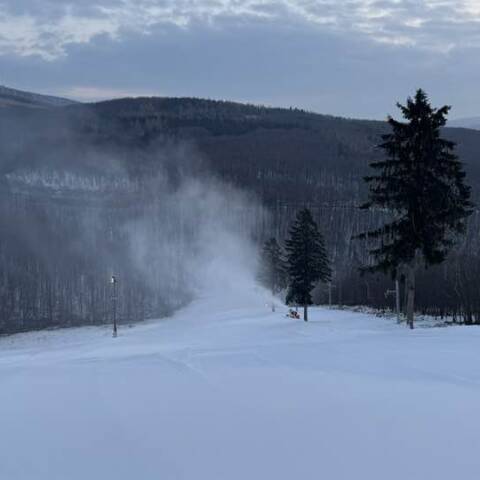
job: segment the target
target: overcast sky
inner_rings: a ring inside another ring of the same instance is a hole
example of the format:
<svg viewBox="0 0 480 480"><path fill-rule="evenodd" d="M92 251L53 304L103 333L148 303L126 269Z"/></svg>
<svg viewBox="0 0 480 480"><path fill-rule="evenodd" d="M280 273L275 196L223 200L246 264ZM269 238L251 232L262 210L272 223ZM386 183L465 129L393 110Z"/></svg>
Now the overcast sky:
<svg viewBox="0 0 480 480"><path fill-rule="evenodd" d="M168 96L192 96L234 100L281 106L296 106L323 113L366 118L382 118L395 111L395 101L404 99L418 87L426 89L435 105L447 103L453 105L452 118L480 115L480 0L76 0L0 0L0 83L11 87L62 95L86 101L123 96L155 95Z"/></svg>

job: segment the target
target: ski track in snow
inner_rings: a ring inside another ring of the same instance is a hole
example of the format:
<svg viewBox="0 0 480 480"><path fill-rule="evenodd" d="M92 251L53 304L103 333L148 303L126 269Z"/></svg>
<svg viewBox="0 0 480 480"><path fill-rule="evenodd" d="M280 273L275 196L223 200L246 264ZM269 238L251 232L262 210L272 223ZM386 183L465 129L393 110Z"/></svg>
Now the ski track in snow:
<svg viewBox="0 0 480 480"><path fill-rule="evenodd" d="M89 327L22 334L0 338L0 480L161 479L201 480L288 479L449 479L476 480L480 471L480 417L477 412L480 401L480 329L470 327L420 328L412 332L392 320L363 313L315 308L311 310L309 323L286 318L283 306L271 314L263 297L253 292L244 298L200 299L171 318L120 328L119 338L112 339L110 327Z"/></svg>

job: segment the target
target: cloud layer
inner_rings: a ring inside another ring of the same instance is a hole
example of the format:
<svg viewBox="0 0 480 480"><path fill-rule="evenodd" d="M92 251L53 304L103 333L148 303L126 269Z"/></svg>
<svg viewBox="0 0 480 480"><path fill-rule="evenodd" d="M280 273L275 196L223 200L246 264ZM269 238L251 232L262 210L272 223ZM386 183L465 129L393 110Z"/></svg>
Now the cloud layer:
<svg viewBox="0 0 480 480"><path fill-rule="evenodd" d="M353 34L381 43L422 48L443 52L448 52L457 47L480 47L480 3L476 0L105 0L74 2L70 0L9 0L0 3L0 54L12 54L22 56L38 55L45 60L51 61L66 55L68 46L87 43L99 36L106 36L114 40L120 40L130 33L149 35L171 25L186 29L200 25L217 28L254 22L268 24L281 22L285 27L303 25L310 28L342 34Z"/></svg>

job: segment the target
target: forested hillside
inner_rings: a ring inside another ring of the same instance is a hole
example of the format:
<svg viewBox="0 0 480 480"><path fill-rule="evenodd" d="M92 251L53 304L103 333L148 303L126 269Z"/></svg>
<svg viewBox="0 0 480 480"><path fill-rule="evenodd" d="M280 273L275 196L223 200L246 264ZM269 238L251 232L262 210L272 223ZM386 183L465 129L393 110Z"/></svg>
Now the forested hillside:
<svg viewBox="0 0 480 480"><path fill-rule="evenodd" d="M196 285L190 281L200 238L203 243L213 240L201 233L198 218L216 216L212 227L250 235L256 243L274 234L282 241L297 210L305 205L312 210L324 234L333 265L333 302L390 306L393 300L384 293L392 287L389 278L359 275L358 266L369 262L364 243L352 240L353 234L381 223L383 212L358 210L367 193L362 178L368 171L368 163L380 155L376 147L388 127L382 122L343 119L292 109L270 108L207 100L163 98L139 98L38 109L9 106L0 109L1 226L0 237L0 333L39 327L108 322L110 306L109 274L119 274L119 312L122 321L167 314L193 297ZM471 218L468 236L444 266L430 269L419 277L418 303L426 311L439 314L455 313L473 321L478 310L478 286L470 279L480 271L477 212ZM444 135L458 143L458 154L464 160L475 203L480 193L480 131L447 128ZM326 301L327 293L320 289L316 293L317 301Z"/></svg>

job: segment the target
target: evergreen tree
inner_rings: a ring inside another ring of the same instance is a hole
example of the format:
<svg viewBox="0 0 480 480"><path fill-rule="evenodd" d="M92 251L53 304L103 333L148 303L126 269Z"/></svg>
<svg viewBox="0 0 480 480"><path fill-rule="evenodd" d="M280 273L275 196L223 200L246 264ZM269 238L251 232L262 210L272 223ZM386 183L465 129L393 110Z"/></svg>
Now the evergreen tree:
<svg viewBox="0 0 480 480"><path fill-rule="evenodd" d="M275 295L283 290L286 286L286 268L282 250L276 239L273 237L266 241L263 247L260 260L260 266L258 276L260 283L270 290L273 296ZM272 300L272 311L275 311L275 306Z"/></svg>
<svg viewBox="0 0 480 480"><path fill-rule="evenodd" d="M455 236L465 231L467 217L471 214L470 189L464 182L465 175L461 163L454 153L455 143L441 138L441 128L445 126L450 107L432 108L426 94L418 89L414 98L408 98L406 106L397 104L406 122L397 121L389 116L388 121L392 132L383 136L384 142L379 146L386 153L386 159L372 163L371 167L377 171L376 175L364 177L369 186L369 200L362 208L374 207L386 210L390 216L390 221L380 228L360 235L360 238L376 238L379 244L370 251L376 263L367 270L384 272L397 276L399 269L406 273L407 289L407 324L413 329L415 288L415 269L421 261L425 267L443 262L454 243Z"/></svg>
<svg viewBox="0 0 480 480"><path fill-rule="evenodd" d="M311 292L318 281L326 282L330 280L331 276L330 264L327 256L323 238L309 210L306 208L298 212L296 220L290 230L290 239L286 241L287 259L287 266L289 278L289 283L287 297L287 303L292 303L303 305L304 309L304 320L308 322L308 305L312 304Z"/></svg>

